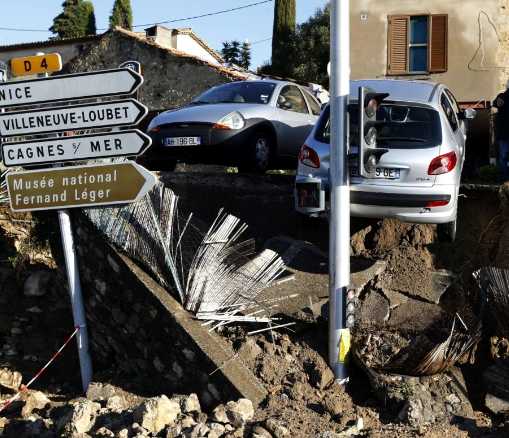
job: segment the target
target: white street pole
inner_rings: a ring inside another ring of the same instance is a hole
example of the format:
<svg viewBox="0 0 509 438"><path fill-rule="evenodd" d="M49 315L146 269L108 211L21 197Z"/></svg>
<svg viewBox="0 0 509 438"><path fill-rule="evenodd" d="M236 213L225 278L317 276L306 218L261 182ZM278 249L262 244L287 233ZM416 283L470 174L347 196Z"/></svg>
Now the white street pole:
<svg viewBox="0 0 509 438"><path fill-rule="evenodd" d="M58 215L59 221L68 282L69 292L73 316L74 326L79 329L76 335L79 357L82 386L84 392L86 392L91 381L92 377L92 363L89 351L88 333L87 329L86 316L83 301L79 271L75 249L69 210L63 209L58 211ZM40 55L44 55L44 53L37 53L36 56ZM43 76L49 76L46 72Z"/></svg>
<svg viewBox="0 0 509 438"><path fill-rule="evenodd" d="M350 280L350 199L348 173L347 106L350 87L350 49L349 0L331 0L331 42L330 46L331 72L330 82L331 96L330 190L331 196L329 250L329 288L329 364L334 372L336 379L345 382L348 377L345 361L345 356L348 351L350 342L349 331L346 327L346 299L347 291Z"/></svg>
<svg viewBox="0 0 509 438"><path fill-rule="evenodd" d="M91 381L92 377L92 363L89 351L89 346L85 311L83 303L79 272L75 249L70 217L69 211L65 209L58 211L62 242L65 260L74 325L80 329L77 333L77 342L79 357L83 391L86 392Z"/></svg>

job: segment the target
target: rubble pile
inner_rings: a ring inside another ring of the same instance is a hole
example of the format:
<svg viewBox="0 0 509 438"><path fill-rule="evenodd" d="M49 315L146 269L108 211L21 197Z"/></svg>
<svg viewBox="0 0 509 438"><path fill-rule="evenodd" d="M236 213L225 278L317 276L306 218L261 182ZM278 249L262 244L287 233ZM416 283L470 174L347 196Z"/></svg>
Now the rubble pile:
<svg viewBox="0 0 509 438"><path fill-rule="evenodd" d="M244 398L218 406L209 414L203 412L196 394L168 397L164 395L147 398L136 396L111 385L93 382L90 386L86 396L65 401L59 401L57 397L47 397L42 392L29 390L24 392L20 401L14 403L5 410L8 417L15 415L15 419L0 418L0 436L4 436L51 437L59 436L66 437L143 437L158 436L169 437L185 436L217 438L222 437L243 437L246 426L254 417L254 409L251 401ZM264 436L262 429L259 425L257 434Z"/></svg>

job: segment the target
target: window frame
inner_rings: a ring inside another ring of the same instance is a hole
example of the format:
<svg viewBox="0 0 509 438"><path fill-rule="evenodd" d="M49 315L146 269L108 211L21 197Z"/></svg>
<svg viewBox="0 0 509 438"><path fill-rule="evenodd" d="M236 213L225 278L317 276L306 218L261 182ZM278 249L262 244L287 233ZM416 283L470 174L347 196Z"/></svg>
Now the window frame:
<svg viewBox="0 0 509 438"><path fill-rule="evenodd" d="M387 16L387 51L386 76L404 76L427 75L446 72L448 69L448 44L449 34L448 30L449 14L414 13L412 14L392 14ZM392 70L391 61L391 46L393 43L391 39L392 19L407 19L406 52L406 67L404 72ZM445 69L442 71L434 71L432 68L432 57L433 21L434 18L445 17L445 45L444 49L445 63ZM427 17L427 43L411 43L411 20L418 17ZM410 71L410 49L413 47L426 47L426 71Z"/></svg>
<svg viewBox="0 0 509 438"><path fill-rule="evenodd" d="M430 15L428 14L426 15L410 15L408 20L407 39L407 56L408 60L407 65L408 74L427 74L429 70L429 59L430 37ZM412 25L412 18L420 18L425 16L426 20L426 43L411 43ZM426 70L410 70L410 54L412 48L419 48L424 46L426 49Z"/></svg>

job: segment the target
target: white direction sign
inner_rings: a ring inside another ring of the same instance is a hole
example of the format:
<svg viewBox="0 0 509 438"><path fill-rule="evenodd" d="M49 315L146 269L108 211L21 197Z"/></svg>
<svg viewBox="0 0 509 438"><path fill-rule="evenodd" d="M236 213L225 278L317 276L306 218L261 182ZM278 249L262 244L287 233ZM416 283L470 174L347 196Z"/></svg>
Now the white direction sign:
<svg viewBox="0 0 509 438"><path fill-rule="evenodd" d="M61 131L68 131L107 127L136 125L144 118L148 111L146 107L134 99L125 100L102 103L88 104L24 111L4 113L0 113L0 136L18 136Z"/></svg>
<svg viewBox="0 0 509 438"><path fill-rule="evenodd" d="M55 76L37 79L10 82L0 84L0 107L8 107L18 105L23 105L89 98L111 96L122 94L133 94L143 84L143 77L129 68L116 69Z"/></svg>
<svg viewBox="0 0 509 438"><path fill-rule="evenodd" d="M18 143L6 143L2 145L3 164L8 167L19 166L26 166L61 162L140 155L151 145L151 138L138 130L127 130L116 132L78 136L64 137L40 140L34 140Z"/></svg>

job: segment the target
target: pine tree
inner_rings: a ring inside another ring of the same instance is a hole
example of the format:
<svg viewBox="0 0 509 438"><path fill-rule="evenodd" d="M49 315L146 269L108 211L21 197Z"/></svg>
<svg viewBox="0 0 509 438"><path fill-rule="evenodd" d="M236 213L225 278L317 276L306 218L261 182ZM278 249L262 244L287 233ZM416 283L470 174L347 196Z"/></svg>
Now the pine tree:
<svg viewBox="0 0 509 438"><path fill-rule="evenodd" d="M115 0L114 4L110 18L110 28L114 28L115 26L119 26L125 29L132 30L132 21L133 23L132 10L130 0Z"/></svg>
<svg viewBox="0 0 509 438"><path fill-rule="evenodd" d="M241 46L240 42L236 40L231 40L233 41L227 42L229 41L223 42L223 47L221 53L226 63L240 65L241 61Z"/></svg>
<svg viewBox="0 0 509 438"><path fill-rule="evenodd" d="M249 42L245 41L242 45L240 52L240 54L239 65L245 69L248 70L251 63L251 45Z"/></svg>
<svg viewBox="0 0 509 438"><path fill-rule="evenodd" d="M49 30L55 34L57 34L59 38L75 38L88 35L92 35L96 33L95 17L93 4L89 1L85 0L65 0L62 4L63 11L58 16L54 18L53 24Z"/></svg>
<svg viewBox="0 0 509 438"><path fill-rule="evenodd" d="M290 46L292 43L292 35L294 34L296 25L296 0L275 0L272 48L272 70L277 74L284 76L288 76L290 72L289 68L291 64L290 53Z"/></svg>

